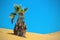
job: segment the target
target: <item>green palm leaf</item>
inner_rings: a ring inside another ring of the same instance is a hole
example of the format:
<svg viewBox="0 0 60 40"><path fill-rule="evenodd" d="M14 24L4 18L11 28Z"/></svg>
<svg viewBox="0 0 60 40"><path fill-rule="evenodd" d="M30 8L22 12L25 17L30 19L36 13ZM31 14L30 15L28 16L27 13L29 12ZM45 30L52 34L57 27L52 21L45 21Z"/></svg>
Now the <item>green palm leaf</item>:
<svg viewBox="0 0 60 40"><path fill-rule="evenodd" d="M8 16L13 19L15 17L16 13L12 13Z"/></svg>
<svg viewBox="0 0 60 40"><path fill-rule="evenodd" d="M16 13L12 13L8 16L12 19L11 22L13 23Z"/></svg>
<svg viewBox="0 0 60 40"><path fill-rule="evenodd" d="M16 12L17 12L23 8L19 5L15 5L14 7Z"/></svg>
<svg viewBox="0 0 60 40"><path fill-rule="evenodd" d="M26 12L28 8L24 8L24 12Z"/></svg>

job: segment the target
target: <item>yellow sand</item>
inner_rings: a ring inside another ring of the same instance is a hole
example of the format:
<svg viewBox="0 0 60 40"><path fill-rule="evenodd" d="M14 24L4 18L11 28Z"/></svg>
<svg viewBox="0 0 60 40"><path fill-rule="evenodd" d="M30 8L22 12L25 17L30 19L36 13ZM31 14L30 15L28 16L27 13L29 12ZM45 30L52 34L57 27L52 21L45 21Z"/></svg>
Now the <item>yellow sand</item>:
<svg viewBox="0 0 60 40"><path fill-rule="evenodd" d="M0 28L0 40L60 40L60 31L58 32L53 33L49 34L39 34L27 32L26 34L26 38L25 38L18 36L14 35L12 30L4 29Z"/></svg>

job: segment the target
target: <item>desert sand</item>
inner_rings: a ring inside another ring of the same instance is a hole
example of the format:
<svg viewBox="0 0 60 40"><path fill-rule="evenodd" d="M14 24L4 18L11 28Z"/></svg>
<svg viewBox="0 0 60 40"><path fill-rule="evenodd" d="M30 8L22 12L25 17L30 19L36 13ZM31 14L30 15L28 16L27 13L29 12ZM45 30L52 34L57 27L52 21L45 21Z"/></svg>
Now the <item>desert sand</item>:
<svg viewBox="0 0 60 40"><path fill-rule="evenodd" d="M60 40L60 31L58 32L47 34L40 34L28 32L26 34L26 38L25 38L18 36L17 36L13 34L13 30L6 29L0 28L0 40Z"/></svg>

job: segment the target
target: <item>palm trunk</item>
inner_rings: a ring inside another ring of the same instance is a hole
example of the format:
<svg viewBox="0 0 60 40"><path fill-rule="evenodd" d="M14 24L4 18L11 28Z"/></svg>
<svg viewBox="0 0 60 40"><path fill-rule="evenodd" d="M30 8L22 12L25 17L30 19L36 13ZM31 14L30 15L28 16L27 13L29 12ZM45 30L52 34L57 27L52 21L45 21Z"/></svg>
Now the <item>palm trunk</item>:
<svg viewBox="0 0 60 40"><path fill-rule="evenodd" d="M26 31L26 27L23 20L24 19L18 18L17 23L15 25L14 30L14 34L20 36L25 36Z"/></svg>

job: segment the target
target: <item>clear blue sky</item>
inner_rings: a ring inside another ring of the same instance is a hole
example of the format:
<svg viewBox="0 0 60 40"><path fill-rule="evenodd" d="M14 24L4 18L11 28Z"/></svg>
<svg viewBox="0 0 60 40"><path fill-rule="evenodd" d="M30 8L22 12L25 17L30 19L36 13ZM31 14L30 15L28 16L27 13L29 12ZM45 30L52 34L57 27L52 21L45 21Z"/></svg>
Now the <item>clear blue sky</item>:
<svg viewBox="0 0 60 40"><path fill-rule="evenodd" d="M42 33L45 34L43 33L48 33L60 31L60 0L0 0L0 28L14 29L14 25L16 23L17 17L17 15L14 22L14 24L13 24L11 23L11 19L9 18L9 14L12 12L14 12L14 4L20 4L18 5L22 4L23 7L28 7L28 11L26 12L24 16L25 16L25 20L24 18L27 28L27 31L30 32Z"/></svg>

